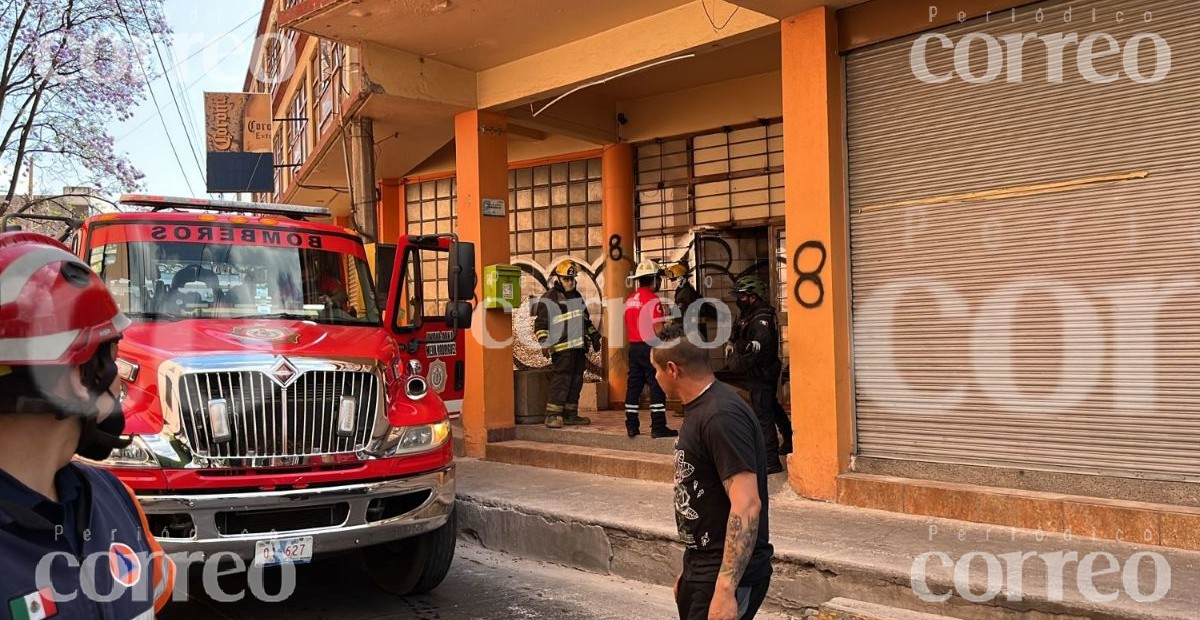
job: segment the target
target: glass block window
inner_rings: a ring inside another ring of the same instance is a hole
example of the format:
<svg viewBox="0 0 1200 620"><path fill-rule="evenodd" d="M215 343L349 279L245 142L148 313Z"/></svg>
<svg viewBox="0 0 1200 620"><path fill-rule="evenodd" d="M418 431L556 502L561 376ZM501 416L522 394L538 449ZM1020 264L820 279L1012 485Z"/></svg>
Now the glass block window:
<svg viewBox="0 0 1200 620"><path fill-rule="evenodd" d="M407 234L416 235L448 234L456 230L457 188L455 177L407 184L405 188ZM421 252L421 267L424 280L425 316L438 316L443 313L448 297L448 258L443 252Z"/></svg>
<svg viewBox="0 0 1200 620"><path fill-rule="evenodd" d="M510 250L514 258L526 258L547 267L555 258L568 255L594 262L602 256L604 242L601 223L602 205L601 158L587 159L514 169L509 174Z"/></svg>

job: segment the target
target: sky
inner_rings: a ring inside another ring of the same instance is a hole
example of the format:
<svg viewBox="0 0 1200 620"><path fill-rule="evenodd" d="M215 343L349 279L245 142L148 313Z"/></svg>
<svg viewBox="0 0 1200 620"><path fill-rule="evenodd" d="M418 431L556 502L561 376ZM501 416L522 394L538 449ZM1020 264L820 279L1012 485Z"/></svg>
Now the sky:
<svg viewBox="0 0 1200 620"><path fill-rule="evenodd" d="M182 110L177 110L166 80L160 77L151 84L161 110L161 121L149 92L129 122L111 124L110 128L118 151L127 153L135 166L145 174L144 189L150 194L207 197L204 181L205 147L203 92L241 92L254 43L262 2L258 0L165 0L165 12L173 33L169 46L159 43L168 68L178 65L168 74ZM152 67L158 67L158 57L151 55ZM171 141L178 153L178 163L172 152ZM184 130L185 123L190 132L191 144Z"/></svg>

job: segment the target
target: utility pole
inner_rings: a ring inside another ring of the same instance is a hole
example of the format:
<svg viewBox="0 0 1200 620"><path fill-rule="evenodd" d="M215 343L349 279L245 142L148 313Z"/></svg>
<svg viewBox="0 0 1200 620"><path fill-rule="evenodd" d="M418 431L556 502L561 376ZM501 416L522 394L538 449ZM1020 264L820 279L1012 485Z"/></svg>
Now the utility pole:
<svg viewBox="0 0 1200 620"><path fill-rule="evenodd" d="M372 120L367 118L356 118L348 120L346 126L347 169L350 203L350 215L354 227L368 243L373 242L378 238L377 221L377 197L375 157Z"/></svg>

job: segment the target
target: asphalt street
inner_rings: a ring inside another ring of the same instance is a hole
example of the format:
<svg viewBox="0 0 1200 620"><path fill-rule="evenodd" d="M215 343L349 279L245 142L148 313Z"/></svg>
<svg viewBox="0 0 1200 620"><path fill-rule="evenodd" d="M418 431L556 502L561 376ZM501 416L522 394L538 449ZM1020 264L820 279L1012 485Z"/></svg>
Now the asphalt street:
<svg viewBox="0 0 1200 620"><path fill-rule="evenodd" d="M669 619L677 616L670 589L508 556L460 541L456 558L446 581L431 594L403 598L384 593L369 583L350 557L333 558L299 568L295 592L283 602L262 602L249 593L242 601L221 603L203 594L202 579L192 580L188 601L173 603L160 617L166 620L185 620L285 618L292 620L376 620L385 619L432 620L501 619L594 620ZM247 583L244 577L224 582L225 591L234 592ZM758 619L775 620L786 616L760 613ZM276 593L278 584L267 584L266 592Z"/></svg>

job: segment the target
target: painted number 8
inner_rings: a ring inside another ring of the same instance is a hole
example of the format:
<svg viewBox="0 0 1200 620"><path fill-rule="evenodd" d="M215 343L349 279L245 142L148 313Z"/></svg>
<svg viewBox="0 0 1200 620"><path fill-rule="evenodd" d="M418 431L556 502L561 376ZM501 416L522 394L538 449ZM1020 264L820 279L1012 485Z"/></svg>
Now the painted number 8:
<svg viewBox="0 0 1200 620"><path fill-rule="evenodd" d="M797 248L793 256L793 269L797 277L794 287L794 297L801 306L807 309L812 309L822 305L825 294L824 287L820 275L827 260L827 250L822 241L811 240L803 243ZM800 268L800 261L802 254L807 250L814 250L820 253L820 259L816 268L810 271L805 271ZM801 293L801 287L806 281L816 287L818 293L815 300L806 300Z"/></svg>
<svg viewBox="0 0 1200 620"><path fill-rule="evenodd" d="M614 261L620 261L624 259L624 251L621 245L622 239L619 234L614 234L609 238L608 250L609 258Z"/></svg>

